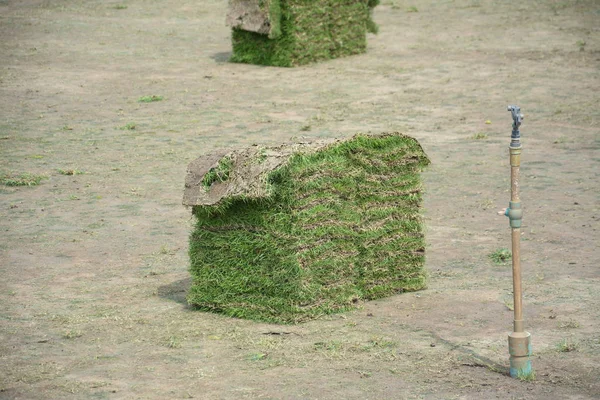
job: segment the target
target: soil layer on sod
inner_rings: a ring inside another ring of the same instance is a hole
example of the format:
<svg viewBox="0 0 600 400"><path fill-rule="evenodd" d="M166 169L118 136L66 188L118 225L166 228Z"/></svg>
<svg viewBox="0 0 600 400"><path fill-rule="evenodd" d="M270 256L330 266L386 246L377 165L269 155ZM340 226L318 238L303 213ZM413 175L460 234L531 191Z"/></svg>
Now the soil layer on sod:
<svg viewBox="0 0 600 400"><path fill-rule="evenodd" d="M281 323L296 323L326 314L352 309L361 301L424 288L426 275L424 269L424 237L420 210L422 193L420 170L430 162L416 139L398 133L388 133L377 135L360 134L348 139L298 143L266 148L255 146L248 149L217 153L192 162L188 169L183 203L193 207L196 225L190 237L190 270L193 280L187 301L203 310L219 312L232 316Z"/></svg>
<svg viewBox="0 0 600 400"><path fill-rule="evenodd" d="M380 2L377 0L230 0L227 24L233 28L232 35L233 54L230 61L245 63L286 67L301 65L313 62L366 52L366 32L377 33L377 26L372 19L372 10Z"/></svg>

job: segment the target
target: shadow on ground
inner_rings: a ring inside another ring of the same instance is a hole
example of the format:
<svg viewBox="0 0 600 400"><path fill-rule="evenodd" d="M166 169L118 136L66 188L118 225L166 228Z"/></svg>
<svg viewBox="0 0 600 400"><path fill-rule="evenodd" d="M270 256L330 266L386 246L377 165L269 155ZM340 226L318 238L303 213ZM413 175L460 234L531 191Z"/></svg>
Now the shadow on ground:
<svg viewBox="0 0 600 400"><path fill-rule="evenodd" d="M189 307L186 299L189 288L191 287L192 281L191 277L185 279L179 280L167 285L159 286L157 292L159 297L171 300Z"/></svg>
<svg viewBox="0 0 600 400"><path fill-rule="evenodd" d="M220 52L216 53L209 57L218 63L224 63L229 62L230 59L232 55L232 52Z"/></svg>

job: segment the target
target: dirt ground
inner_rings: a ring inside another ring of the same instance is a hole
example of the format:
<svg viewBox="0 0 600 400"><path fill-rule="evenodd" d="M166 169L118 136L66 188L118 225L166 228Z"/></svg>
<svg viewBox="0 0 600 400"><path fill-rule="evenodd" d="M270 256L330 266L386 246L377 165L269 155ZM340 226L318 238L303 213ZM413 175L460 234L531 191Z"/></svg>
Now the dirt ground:
<svg viewBox="0 0 600 400"><path fill-rule="evenodd" d="M373 16L380 25L380 34L369 36L368 54L292 69L230 64L230 32L224 25L226 0L145 0L0 0L0 172L46 175L38 187L0 186L0 399L174 399L185 398L210 399L587 399L600 397L600 316L598 228L600 216L600 2L593 0L502 2L487 0L425 1L384 0ZM360 132L402 131L419 139L433 162L424 175L429 289L362 304L359 310L293 326L270 325L194 311L184 304L189 284L187 242L192 223L190 210L181 205L186 164L218 147L277 143L297 136L340 137ZM511 245L507 218L495 215L509 200L508 144L512 120L505 106L515 103L523 110L522 199L525 211L522 250L526 326L533 338L535 380L527 382L507 377L507 337L512 325L511 266L493 264L488 254ZM140 97L163 96L162 101L142 103Z"/></svg>

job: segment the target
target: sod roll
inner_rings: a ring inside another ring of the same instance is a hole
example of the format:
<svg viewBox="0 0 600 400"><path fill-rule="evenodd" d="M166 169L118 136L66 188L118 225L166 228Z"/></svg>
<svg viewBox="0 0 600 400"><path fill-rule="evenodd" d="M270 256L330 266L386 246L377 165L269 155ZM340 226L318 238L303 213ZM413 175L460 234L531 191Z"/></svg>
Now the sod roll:
<svg viewBox="0 0 600 400"><path fill-rule="evenodd" d="M420 215L421 193L420 170L430 162L416 140L398 133L374 135L359 134L349 139L285 145L273 148L254 147L241 151L223 152L194 161L188 168L184 204L193 206L196 225L190 237L190 267L193 283L188 295L188 302L203 310L218 312L231 316L280 323L296 323L320 316L354 308L362 301L420 289L425 287L423 223Z"/></svg>
<svg viewBox="0 0 600 400"><path fill-rule="evenodd" d="M231 60L235 62L288 67L366 52L366 31L377 33L377 26L372 19L372 11L380 0L230 0L230 9L227 19L228 25L233 27L232 36L233 51Z"/></svg>

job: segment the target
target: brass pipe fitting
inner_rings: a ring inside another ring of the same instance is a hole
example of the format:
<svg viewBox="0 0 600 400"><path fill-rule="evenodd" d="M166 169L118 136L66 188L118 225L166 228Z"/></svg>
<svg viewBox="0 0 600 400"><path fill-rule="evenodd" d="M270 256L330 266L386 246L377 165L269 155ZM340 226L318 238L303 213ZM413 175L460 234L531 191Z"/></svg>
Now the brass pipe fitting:
<svg viewBox="0 0 600 400"><path fill-rule="evenodd" d="M510 224L511 228L520 228L523 214L521 207L521 203L517 202L509 201L509 207L506 209L505 214L509 219Z"/></svg>
<svg viewBox="0 0 600 400"><path fill-rule="evenodd" d="M529 332L525 332L521 330L521 332L514 332L509 335L508 339L510 359L510 368L509 372L511 377L525 377L532 373L532 367L530 357L532 353L531 336ZM518 321L514 321L516 326Z"/></svg>

